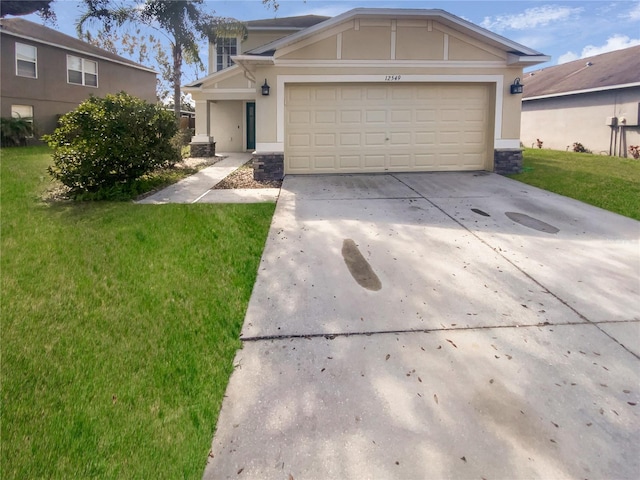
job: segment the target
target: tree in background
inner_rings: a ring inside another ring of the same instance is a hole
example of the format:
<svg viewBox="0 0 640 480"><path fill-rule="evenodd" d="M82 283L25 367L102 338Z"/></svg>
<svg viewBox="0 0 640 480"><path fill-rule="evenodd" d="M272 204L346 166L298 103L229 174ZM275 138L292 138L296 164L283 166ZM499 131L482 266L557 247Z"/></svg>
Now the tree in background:
<svg viewBox="0 0 640 480"><path fill-rule="evenodd" d="M55 18L50 5L53 0L31 0L27 1L23 0L19 1L7 0L2 0L0 3L0 17L4 17L7 15L17 16L26 15L33 13L37 13L45 19L51 19Z"/></svg>
<svg viewBox="0 0 640 480"><path fill-rule="evenodd" d="M86 10L77 22L78 35L83 38L86 24L94 21L100 24L105 35L111 34L113 29L122 29L126 24L135 25L141 23L159 32L167 38L171 45L171 61L162 75L167 77L173 88L173 99L180 99L183 62L196 65L205 70L199 55L198 40L205 38L215 42L215 38L234 35L246 36L246 26L236 20L212 15L203 11L201 7L203 0L141 0L130 3L117 5L111 0L83 0ZM180 102L174 102L174 111L176 118L180 118Z"/></svg>
<svg viewBox="0 0 640 480"><path fill-rule="evenodd" d="M156 95L159 102L166 103L173 87L172 83L173 71L171 63L165 47L159 38L151 34L144 34L140 28L133 30L121 31L117 37L113 35L103 28L94 32L84 31L82 35L81 40L115 54L124 56L138 63L146 65L154 64L154 68L159 72L156 87Z"/></svg>

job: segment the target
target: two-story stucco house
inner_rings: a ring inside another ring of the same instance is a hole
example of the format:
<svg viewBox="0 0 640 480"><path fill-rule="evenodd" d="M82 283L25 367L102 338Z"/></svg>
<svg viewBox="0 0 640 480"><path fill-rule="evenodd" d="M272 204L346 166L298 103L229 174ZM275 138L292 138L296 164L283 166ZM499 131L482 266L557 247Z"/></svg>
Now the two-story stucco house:
<svg viewBox="0 0 640 480"><path fill-rule="evenodd" d="M0 117L13 117L32 118L39 134L50 133L55 129L59 116L72 110L91 95L100 96L123 91L152 103L156 103L156 71L54 30L20 18L0 19L1 76L0 99Z"/></svg>
<svg viewBox="0 0 640 480"><path fill-rule="evenodd" d="M185 87L196 101L196 131L191 150L209 154L214 141L218 151L254 151L255 178L278 177L287 174L477 170L508 172L521 168L520 131L521 93L512 93L512 84L522 76L523 67L549 61L549 57L441 10L355 9L332 18L303 17L248 23L248 39L224 39L212 47L211 74Z"/></svg>

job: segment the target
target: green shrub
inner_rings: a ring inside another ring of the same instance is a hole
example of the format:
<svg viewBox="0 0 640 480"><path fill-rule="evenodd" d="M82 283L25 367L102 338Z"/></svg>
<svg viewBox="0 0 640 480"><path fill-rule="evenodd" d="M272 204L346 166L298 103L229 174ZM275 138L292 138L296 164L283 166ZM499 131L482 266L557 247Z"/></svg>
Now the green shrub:
<svg viewBox="0 0 640 480"><path fill-rule="evenodd" d="M177 132L177 125L173 113L122 92L115 95L108 95L103 98L91 97L76 108L60 118L59 127L50 135L43 137L53 150L53 166L49 168L49 173L69 188L71 197L86 197L86 193L97 194L92 198L104 198L99 192L126 191L139 178L155 169L171 167L180 160L180 153L171 140Z"/></svg>
<svg viewBox="0 0 640 480"><path fill-rule="evenodd" d="M573 151L579 153L592 153L591 150L587 149L584 145L578 142L575 142L573 145Z"/></svg>
<svg viewBox="0 0 640 480"><path fill-rule="evenodd" d="M31 118L0 118L0 146L13 146L24 145L26 142L26 138L34 135L34 126Z"/></svg>

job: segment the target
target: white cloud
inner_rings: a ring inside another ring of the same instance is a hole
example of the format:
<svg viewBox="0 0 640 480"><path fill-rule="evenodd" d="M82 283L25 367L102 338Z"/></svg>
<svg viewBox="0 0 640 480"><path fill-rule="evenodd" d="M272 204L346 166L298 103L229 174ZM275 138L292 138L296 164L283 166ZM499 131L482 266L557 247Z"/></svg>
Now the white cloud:
<svg viewBox="0 0 640 480"><path fill-rule="evenodd" d="M568 52L562 55L558 59L558 64L560 64L579 59L593 56L635 46L640 45L640 38L636 39L632 39L625 35L616 34L608 38L605 44L600 46L588 45L583 48L582 52L579 56L573 52Z"/></svg>
<svg viewBox="0 0 640 480"><path fill-rule="evenodd" d="M526 9L523 13L506 15L499 15L495 17L485 17L481 24L485 28L498 31L511 30L526 30L549 25L550 23L568 20L579 15L584 10L578 6L574 8L563 6L545 5L543 6Z"/></svg>
<svg viewBox="0 0 640 480"><path fill-rule="evenodd" d="M640 2L638 2L628 13L627 15L621 15L621 18L626 18L630 20L635 21L640 20Z"/></svg>
<svg viewBox="0 0 640 480"><path fill-rule="evenodd" d="M579 59L580 57L579 55L571 51L568 52L558 57L558 62L556 63L561 64L566 63Z"/></svg>

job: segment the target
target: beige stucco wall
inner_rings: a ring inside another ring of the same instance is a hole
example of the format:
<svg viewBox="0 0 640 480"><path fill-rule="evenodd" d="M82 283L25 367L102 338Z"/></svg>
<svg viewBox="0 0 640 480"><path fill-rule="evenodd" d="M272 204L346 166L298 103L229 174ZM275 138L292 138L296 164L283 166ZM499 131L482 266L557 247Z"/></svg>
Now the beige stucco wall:
<svg viewBox="0 0 640 480"><path fill-rule="evenodd" d="M444 36L442 32L436 31L430 31L423 26L419 27L398 27L396 35L396 59L401 60L442 60L444 49ZM416 48L417 44L421 48Z"/></svg>
<svg viewBox="0 0 640 480"><path fill-rule="evenodd" d="M244 102L240 101L219 101L219 102L209 102L210 116L210 134L216 143L216 151L221 152L238 152L243 150L245 130L243 110L244 108Z"/></svg>
<svg viewBox="0 0 640 480"><path fill-rule="evenodd" d="M278 147L282 137L282 122L278 123L278 108L284 108L279 100L284 91L278 91L284 77L301 76L316 82L349 83L356 77L365 76L370 81L383 83L386 76L401 76L401 81L420 82L472 82L489 84L492 97L491 102L498 130L493 132L497 148L517 148L520 137L521 95L510 95L510 85L516 77L522 77L522 66L507 66L507 53L468 35L432 20L422 19L360 19L356 18L334 26L311 37L301 39L296 43L281 47L275 54L275 65L250 65L250 69L257 82L249 88L247 80L240 71L232 75L222 77L216 76L203 84L201 91L193 93L195 99L224 100L230 99L247 100L249 94L256 102L256 143ZM261 96L260 87L265 79L271 87L271 96ZM196 134L207 122L197 117ZM216 123L212 116L210 124Z"/></svg>
<svg viewBox="0 0 640 480"><path fill-rule="evenodd" d="M259 32L250 32L246 39L241 42L241 53L247 52L253 49L267 44L296 32L291 30L275 30L277 31Z"/></svg>
<svg viewBox="0 0 640 480"><path fill-rule="evenodd" d="M327 32L314 40L302 40L300 48L290 51L293 47L288 47L278 57L285 59L328 59L359 60L426 60L505 61L506 53L483 44L477 40L434 21L408 21L387 19L368 23L356 20L332 28L327 38ZM338 53L338 44L341 48Z"/></svg>
<svg viewBox="0 0 640 480"><path fill-rule="evenodd" d="M502 89L498 94L502 95L501 126L501 131L496 133L496 138L516 140L520 138L520 109L521 95L510 95L510 85L515 78L522 75L522 70L518 68L447 68L442 67L430 69L426 73L424 68L360 68L356 69L352 67L338 68L333 68L328 72L326 68L303 68L264 67L256 69L256 77L261 79L265 78L272 87L271 95L266 98L258 94L256 98L257 132L257 143L277 143L277 125L275 121L277 115L278 95L285 93L272 88L277 85L279 76L303 75L311 76L326 75L329 72L337 84L342 81L338 77L343 77L342 82L347 82L354 75L379 75L381 83L385 75L390 74L404 76L421 75L445 76L455 83L455 76L473 77L484 76L498 76L502 78ZM492 105L496 104L493 92Z"/></svg>
<svg viewBox="0 0 640 480"><path fill-rule="evenodd" d="M620 139L622 134L622 152L628 156L628 145L640 145L640 127L630 125L638 125L638 111L640 100L640 87L536 100L524 101L522 107L522 130L521 139L525 146L532 147L538 138L543 141L543 147L558 150L573 149L573 142L579 142L595 153L609 153L612 129L604 123L606 118L614 116L619 118L626 117L628 127L614 130L614 141L618 137L616 153L619 153Z"/></svg>
<svg viewBox="0 0 640 480"><path fill-rule="evenodd" d="M91 55L69 52L64 49L3 34L0 43L0 70L2 74L0 85L0 117L11 117L11 105L29 105L33 107L35 121L40 133L51 133L56 126L58 116L71 111L91 95L102 97L110 93L126 92L151 103L156 103L156 74L152 72L98 58ZM73 55L97 62L98 70L98 88L67 83L67 54ZM36 46L37 50L37 78L29 78L16 75L15 58L15 42Z"/></svg>

